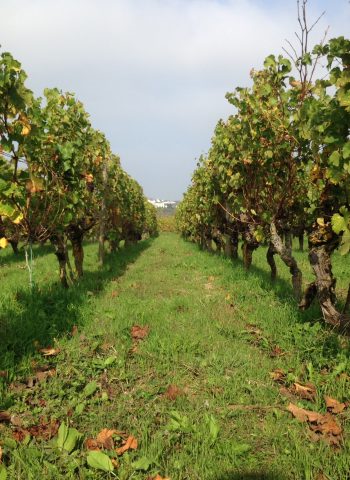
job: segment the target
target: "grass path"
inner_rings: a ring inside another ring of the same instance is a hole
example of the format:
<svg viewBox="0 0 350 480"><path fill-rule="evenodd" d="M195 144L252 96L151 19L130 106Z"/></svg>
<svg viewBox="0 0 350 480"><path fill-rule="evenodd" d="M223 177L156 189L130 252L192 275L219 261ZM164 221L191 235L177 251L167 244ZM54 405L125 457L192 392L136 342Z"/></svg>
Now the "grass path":
<svg viewBox="0 0 350 480"><path fill-rule="evenodd" d="M31 439L27 445L5 443L4 450L9 479L105 478L136 479L153 478L157 473L172 480L345 479L350 469L348 413L343 414L341 420L345 433L341 448L335 449L323 441L312 442L306 424L297 422L285 409L290 401L271 378L270 372L278 368L288 373L287 386L296 381L313 383L318 390L315 402L291 398L295 403L313 410L324 411L323 395L327 394L346 401L349 389L349 349L336 336L307 321L315 311L303 316L295 308L286 272L274 288L270 285L262 252L257 254L253 271L247 276L239 262L233 265L229 260L202 252L173 234L162 234L159 238L135 247L122 257L112 257L103 271L91 271L72 294L59 292L56 284L39 288L33 309L42 314L43 334L28 327L26 345L38 338L58 337L55 346L62 351L50 360L50 366L56 370L56 376L30 386L17 383L17 390L3 391L3 406L21 419L21 428L46 420L68 421L86 438L94 438L103 427L126 431L138 438L138 449L123 454L113 475L88 468L84 446L69 455L56 452L54 441ZM26 348L13 368L14 376L25 373L43 363L42 357ZM150 327L148 336L134 344L129 330L135 325ZM7 315L23 322L23 303L20 309L21 293L15 303L8 307ZM62 325L56 303L47 310L48 299L64 294ZM0 438L9 438L16 427L0 425ZM56 331L45 328L48 311L55 318ZM91 244L87 250L87 265L89 269L96 247ZM69 333L73 324L78 326L78 333L73 336ZM14 267L10 265L7 272L9 282ZM49 268L52 258L47 254L45 264ZM16 270L15 275L26 275Z"/></svg>

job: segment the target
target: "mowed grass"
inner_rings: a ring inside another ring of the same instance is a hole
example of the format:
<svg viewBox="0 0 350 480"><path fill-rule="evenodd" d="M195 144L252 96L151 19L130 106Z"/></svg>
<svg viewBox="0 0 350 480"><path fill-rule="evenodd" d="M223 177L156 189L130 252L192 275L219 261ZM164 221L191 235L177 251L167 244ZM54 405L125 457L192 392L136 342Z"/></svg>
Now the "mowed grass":
<svg viewBox="0 0 350 480"><path fill-rule="evenodd" d="M263 247L254 254L254 265L250 273L244 272L240 261L233 262L217 255L204 252L170 232L154 240L148 240L109 256L103 269L96 266L97 245L86 245L86 271L84 279L68 291L63 291L57 281L57 263L48 246L35 249L35 290L30 291L23 259L13 257L9 251L1 252L0 370L7 371L7 378L2 378L0 408L13 414L23 428L56 419L76 428L84 436L72 454L58 450L55 439L28 438L15 444L9 440L17 426L0 423L0 436L8 479L97 479L101 478L140 479L154 478L157 473L172 480L343 479L349 478L350 466L349 415L347 410L336 417L344 431L340 448L334 448L324 441L312 442L307 424L297 422L286 409L290 401L307 409L325 413L324 394L330 395L340 401L349 400L350 372L349 349L347 340L324 328L317 305L305 313L299 312L293 300L288 269L279 263L279 278L275 285L271 284ZM137 437L138 448L123 455L112 474L90 468L86 463L87 451L82 440L95 437L104 428L122 430ZM282 368L287 374L287 387L296 381L314 384L318 392L314 402L285 396L269 373ZM349 272L348 259L334 256L334 273L338 277L341 296L345 296ZM41 382L25 382L44 363L56 370L56 375ZM133 325L149 326L149 334L133 348L130 330ZM37 351L37 346L60 348L59 355L45 359ZM306 254L295 251L307 279L312 280ZM88 394L85 387L96 381L96 389ZM75 324L78 333L71 334Z"/></svg>

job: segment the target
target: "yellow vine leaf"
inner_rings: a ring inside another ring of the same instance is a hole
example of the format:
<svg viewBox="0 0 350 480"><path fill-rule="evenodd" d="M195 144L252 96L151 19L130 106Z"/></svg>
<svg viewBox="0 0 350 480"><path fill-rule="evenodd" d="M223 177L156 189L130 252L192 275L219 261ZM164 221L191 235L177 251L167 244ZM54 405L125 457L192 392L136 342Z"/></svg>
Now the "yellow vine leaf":
<svg viewBox="0 0 350 480"><path fill-rule="evenodd" d="M21 133L23 136L27 136L30 132L31 129L29 125L23 125L23 127Z"/></svg>
<svg viewBox="0 0 350 480"><path fill-rule="evenodd" d="M13 221L14 224L19 224L22 220L23 219L23 215L21 212Z"/></svg>
<svg viewBox="0 0 350 480"><path fill-rule="evenodd" d="M2 248L6 248L8 245L8 240L4 237L3 236L0 240L0 247Z"/></svg>

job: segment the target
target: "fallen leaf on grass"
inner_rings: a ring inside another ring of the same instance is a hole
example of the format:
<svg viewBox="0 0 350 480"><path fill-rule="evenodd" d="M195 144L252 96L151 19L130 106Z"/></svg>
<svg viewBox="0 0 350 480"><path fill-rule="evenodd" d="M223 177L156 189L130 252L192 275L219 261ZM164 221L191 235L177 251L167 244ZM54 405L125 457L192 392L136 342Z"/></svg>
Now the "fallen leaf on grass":
<svg viewBox="0 0 350 480"><path fill-rule="evenodd" d="M4 411L0 411L0 422L10 422L11 420L11 414L8 412Z"/></svg>
<svg viewBox="0 0 350 480"><path fill-rule="evenodd" d="M118 292L114 291L111 293L111 297L114 298L116 298L118 296Z"/></svg>
<svg viewBox="0 0 350 480"><path fill-rule="evenodd" d="M183 390L173 384L172 384L168 386L168 387L163 396L169 400L176 400L176 398L184 394Z"/></svg>
<svg viewBox="0 0 350 480"><path fill-rule="evenodd" d="M28 430L31 436L36 437L42 438L46 440L49 440L54 437L57 433L59 428L59 424L58 420L53 420L49 422L43 422L38 425L30 427L29 428Z"/></svg>
<svg viewBox="0 0 350 480"><path fill-rule="evenodd" d="M98 434L96 440L98 444L102 446L108 450L112 450L114 447L113 435L117 433L117 431L113 429L109 429L105 428Z"/></svg>
<svg viewBox="0 0 350 480"><path fill-rule="evenodd" d="M125 452L130 449L137 449L138 445L137 439L135 437L131 436L129 436L122 447L116 449L116 453L119 455L121 455Z"/></svg>
<svg viewBox="0 0 350 480"><path fill-rule="evenodd" d="M27 430L21 429L17 429L13 431L12 435L15 441L16 440L18 442L23 442L24 439L28 436L30 436L29 432Z"/></svg>
<svg viewBox="0 0 350 480"><path fill-rule="evenodd" d="M0 378L6 378L8 376L8 372L3 370L1 371L0 372Z"/></svg>
<svg viewBox="0 0 350 480"><path fill-rule="evenodd" d="M286 355L286 351L285 353L278 345L275 345L270 353L270 357L280 357Z"/></svg>
<svg viewBox="0 0 350 480"><path fill-rule="evenodd" d="M87 450L95 451L99 451L100 449L98 445L98 444L97 440L92 438L87 438L84 443Z"/></svg>
<svg viewBox="0 0 350 480"><path fill-rule="evenodd" d="M138 325L134 325L131 329L131 335L134 340L141 340L147 337L149 333L149 327L147 326L142 327Z"/></svg>
<svg viewBox="0 0 350 480"><path fill-rule="evenodd" d="M314 401L316 397L316 387L313 385L309 383L305 385L295 382L291 390L292 392L293 393L303 399Z"/></svg>
<svg viewBox="0 0 350 480"><path fill-rule="evenodd" d="M270 372L270 376L272 380L278 383L284 383L286 379L286 373L281 369L275 369L274 371Z"/></svg>
<svg viewBox="0 0 350 480"><path fill-rule="evenodd" d="M290 403L287 408L287 409L298 421L303 422L312 422L310 423L321 421L323 417L323 415L317 412L311 411L298 407L294 404Z"/></svg>
<svg viewBox="0 0 350 480"><path fill-rule="evenodd" d="M35 378L40 382L41 382L47 379L48 378L54 377L56 375L56 371L54 368L46 370L40 369L36 372Z"/></svg>
<svg viewBox="0 0 350 480"><path fill-rule="evenodd" d="M78 329L77 325L73 325L71 333L72 336L76 336L78 333Z"/></svg>
<svg viewBox="0 0 350 480"><path fill-rule="evenodd" d="M343 412L343 411L347 406L347 404L346 403L342 403L330 397L326 396L324 396L324 397L326 404L327 409L330 413L337 414Z"/></svg>
<svg viewBox="0 0 350 480"><path fill-rule="evenodd" d="M279 389L280 394L285 397L289 399L291 401L296 401L298 400L296 396L292 393L291 392L287 387L283 386L282 385Z"/></svg>
<svg viewBox="0 0 350 480"><path fill-rule="evenodd" d="M13 430L13 436L17 442L22 442L28 435L32 437L41 438L45 440L49 440L54 437L57 433L59 429L59 424L58 420L51 420L50 422L46 422L42 420L38 425L34 425L26 428L19 427Z"/></svg>
<svg viewBox="0 0 350 480"><path fill-rule="evenodd" d="M50 356L55 356L59 354L60 353L60 349L57 348L57 349L49 347L47 348L43 348L39 349L39 352L43 354L43 356L47 357Z"/></svg>
<svg viewBox="0 0 350 480"><path fill-rule="evenodd" d="M287 409L299 421L308 423L311 431L313 432L313 440L325 439L330 445L339 446L341 441L342 428L336 421L334 417L330 413L322 414L300 408L290 403Z"/></svg>
<svg viewBox="0 0 350 480"><path fill-rule="evenodd" d="M16 415L12 415L11 418L11 425L15 426L16 427L21 427L23 422L20 416Z"/></svg>

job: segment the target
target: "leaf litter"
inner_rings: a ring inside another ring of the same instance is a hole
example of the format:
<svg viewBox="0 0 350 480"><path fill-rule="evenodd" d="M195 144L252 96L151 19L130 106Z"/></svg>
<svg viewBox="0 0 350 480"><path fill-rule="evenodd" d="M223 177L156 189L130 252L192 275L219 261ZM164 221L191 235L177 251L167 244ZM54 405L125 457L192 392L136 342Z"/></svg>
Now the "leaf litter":
<svg viewBox="0 0 350 480"><path fill-rule="evenodd" d="M133 327L132 325L130 332L132 340L132 346L130 350L129 351L130 354L136 353L138 350L138 346L140 341L144 340L148 335L150 330L149 326L145 325L145 326L134 325Z"/></svg>
<svg viewBox="0 0 350 480"><path fill-rule="evenodd" d="M311 431L311 438L315 441L322 439L331 445L336 447L340 447L342 440L342 428L337 422L335 417L330 413L323 414L301 408L291 403L290 403L286 409L300 422L307 423Z"/></svg>
<svg viewBox="0 0 350 480"><path fill-rule="evenodd" d="M180 396L186 395L185 394L184 390L183 390L176 385L174 384L170 384L172 385L169 385L163 395L166 399L173 401L177 399Z"/></svg>

